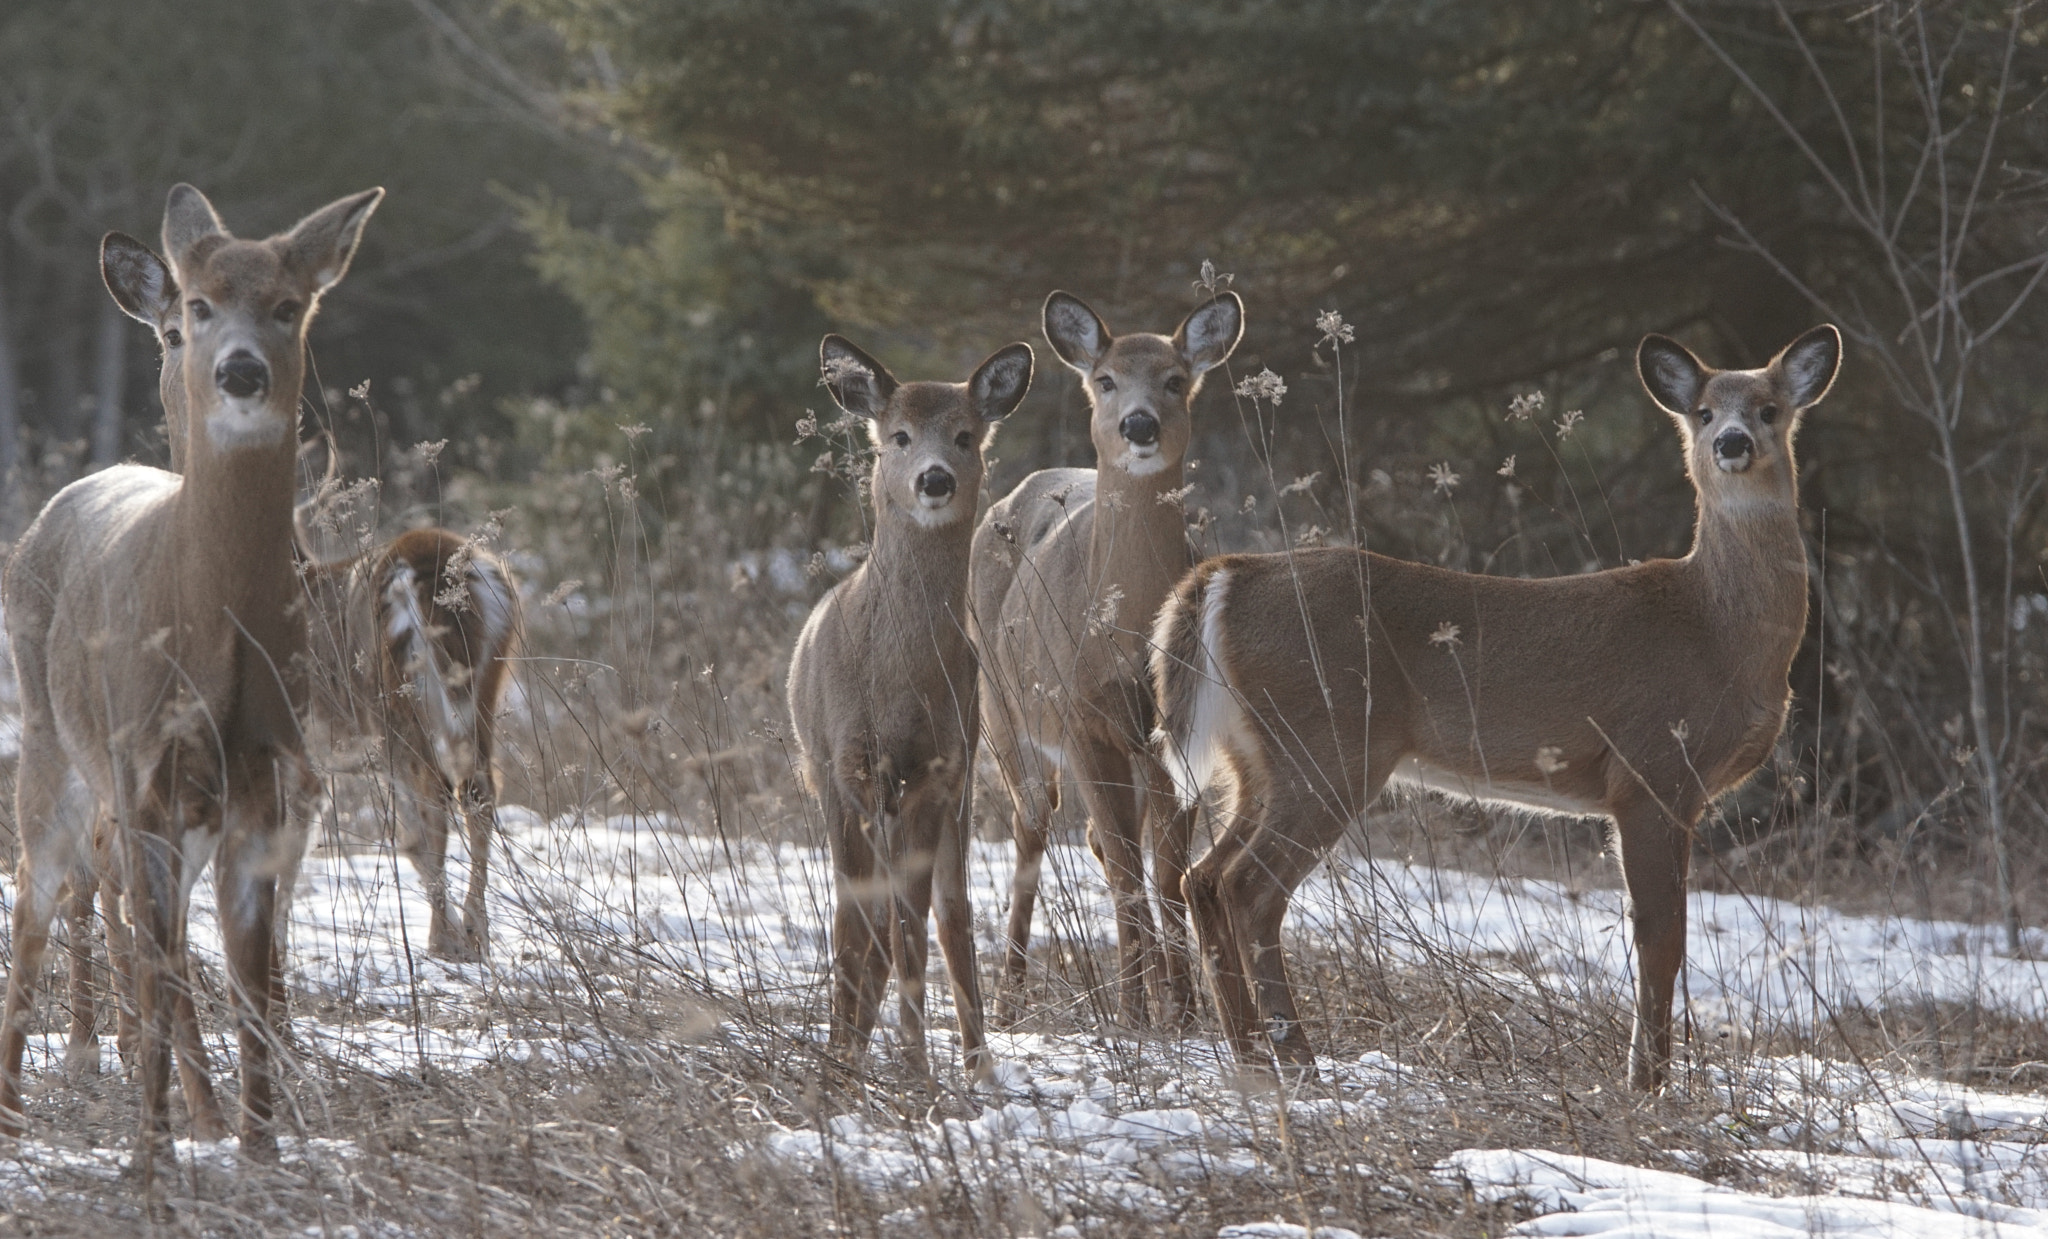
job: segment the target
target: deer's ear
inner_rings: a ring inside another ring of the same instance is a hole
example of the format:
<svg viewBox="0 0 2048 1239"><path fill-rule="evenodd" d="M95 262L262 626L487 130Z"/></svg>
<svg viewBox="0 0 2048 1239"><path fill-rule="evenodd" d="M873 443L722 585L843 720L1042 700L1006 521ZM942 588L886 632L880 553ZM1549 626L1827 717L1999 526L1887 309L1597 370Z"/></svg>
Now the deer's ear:
<svg viewBox="0 0 2048 1239"><path fill-rule="evenodd" d="M1027 343L1017 342L1004 347L988 357L975 371L969 382L969 393L975 413L986 422L998 422L1014 412L1027 393L1033 376L1035 361L1033 350Z"/></svg>
<svg viewBox="0 0 2048 1239"><path fill-rule="evenodd" d="M167 263L145 244L121 232L109 232L103 239L101 250L101 271L108 290L123 312L154 329L170 316L178 305L179 289Z"/></svg>
<svg viewBox="0 0 2048 1239"><path fill-rule="evenodd" d="M1236 293L1227 291L1189 314L1174 332L1174 344L1196 377L1226 360L1234 350L1242 336L1244 317L1242 301Z"/></svg>
<svg viewBox="0 0 2048 1239"><path fill-rule="evenodd" d="M1066 365L1084 374L1090 372L1108 349L1114 338L1105 323L1084 301L1064 291L1055 291L1048 297L1043 310L1043 331L1054 351Z"/></svg>
<svg viewBox="0 0 2048 1239"><path fill-rule="evenodd" d="M1770 363L1769 369L1774 379L1784 388L1793 409L1803 410L1817 403L1826 396L1838 374L1842 351L1841 334L1833 324L1824 324L1806 332L1780 352Z"/></svg>
<svg viewBox="0 0 2048 1239"><path fill-rule="evenodd" d="M338 282L345 274L360 241L364 227L384 195L384 189L374 188L338 200L306 217L281 239L287 262L310 280L315 291L323 291Z"/></svg>
<svg viewBox="0 0 2048 1239"><path fill-rule="evenodd" d="M1707 368L1684 346L1665 336L1653 334L1645 337L1638 347L1637 366L1640 380L1654 401L1668 413L1685 423L1699 398L1709 376Z"/></svg>
<svg viewBox="0 0 2048 1239"><path fill-rule="evenodd" d="M822 380L841 409L856 416L872 420L880 416L899 384L882 364L838 334L827 334L820 343L820 358Z"/></svg>
<svg viewBox="0 0 2048 1239"><path fill-rule="evenodd" d="M168 195L161 237L164 253L176 269L185 269L189 264L199 243L211 237L226 236L226 231L211 203L202 192L189 184L181 183L174 186Z"/></svg>

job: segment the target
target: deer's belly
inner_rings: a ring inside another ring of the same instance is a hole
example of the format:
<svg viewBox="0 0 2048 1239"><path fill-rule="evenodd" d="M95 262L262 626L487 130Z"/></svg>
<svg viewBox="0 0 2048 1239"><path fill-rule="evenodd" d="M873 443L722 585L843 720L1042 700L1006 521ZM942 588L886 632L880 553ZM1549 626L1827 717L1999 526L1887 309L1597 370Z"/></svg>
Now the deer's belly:
<svg viewBox="0 0 2048 1239"><path fill-rule="evenodd" d="M1401 761L1390 777L1390 782L1403 787L1433 791L1481 803L1496 804L1573 816L1604 816L1604 810L1594 802L1571 795L1563 788L1549 783L1495 777L1491 779L1438 767L1412 756Z"/></svg>

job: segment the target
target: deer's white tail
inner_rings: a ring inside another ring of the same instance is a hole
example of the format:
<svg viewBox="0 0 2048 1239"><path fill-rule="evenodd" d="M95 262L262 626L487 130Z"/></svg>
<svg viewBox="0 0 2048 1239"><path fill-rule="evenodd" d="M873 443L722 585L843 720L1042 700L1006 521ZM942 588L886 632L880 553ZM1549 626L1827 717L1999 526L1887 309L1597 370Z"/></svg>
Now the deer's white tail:
<svg viewBox="0 0 2048 1239"><path fill-rule="evenodd" d="M516 590L500 562L481 554L469 555L444 595L431 567L400 553L386 564L379 592L384 633L398 667L410 681L433 747L436 764L452 784L459 784L472 773L476 764L480 690L490 663L507 652L518 624Z"/></svg>
<svg viewBox="0 0 2048 1239"><path fill-rule="evenodd" d="M1186 577L1162 609L1155 628L1152 667L1161 720L1153 739L1173 781L1177 797L1184 806L1195 803L1224 760L1224 741L1243 726L1243 713L1219 650L1221 618L1231 579L1228 569L1207 565Z"/></svg>

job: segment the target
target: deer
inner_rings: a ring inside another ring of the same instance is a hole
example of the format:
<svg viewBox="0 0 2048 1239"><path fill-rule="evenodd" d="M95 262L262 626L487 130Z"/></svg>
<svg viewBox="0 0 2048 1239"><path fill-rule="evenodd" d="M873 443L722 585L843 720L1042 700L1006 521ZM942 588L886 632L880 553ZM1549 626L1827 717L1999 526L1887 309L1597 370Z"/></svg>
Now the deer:
<svg viewBox="0 0 2048 1239"><path fill-rule="evenodd" d="M987 356L964 383L898 382L882 364L839 335L826 335L819 353L825 384L840 410L866 421L876 453L871 475L874 522L869 556L815 605L795 644L786 687L803 783L820 805L835 874L830 1048L853 1062L865 1054L894 963L903 1053L914 1071L931 1082L924 1026L927 923L933 912L953 995L965 1071L974 1084L993 1078L972 931L965 860L972 827L973 762L979 736L977 658L966 623L969 557L987 449L996 427L1018 407L1029 389L1035 360L1029 344L1012 343Z"/></svg>
<svg viewBox="0 0 2048 1239"><path fill-rule="evenodd" d="M1220 836L1183 880L1203 962L1234 1056L1250 1071L1313 1075L1314 1053L1289 985L1278 932L1293 892L1388 782L1536 812L1609 820L1631 909L1636 989L1626 1078L1635 1090L1658 1091L1668 1076L1674 984L1684 960L1687 879L1696 824L1712 802L1747 781L1774 748L1790 704L1789 667L1803 639L1809 600L1792 440L1803 415L1829 392L1841 363L1841 334L1824 324L1796 338L1760 370L1713 370L1675 340L1650 334L1636 352L1642 386L1677 425L1697 506L1689 553L1566 578L1518 579L1462 573L1343 547L1209 558L1182 580L1158 618L1151 666L1160 722L1158 742L1183 805L1217 781Z"/></svg>
<svg viewBox="0 0 2048 1239"><path fill-rule="evenodd" d="M475 541L440 527L421 527L339 558L323 559L314 552L317 508L337 488L338 457L330 439L326 472L312 496L294 506L294 534L308 602L310 706L308 735L320 769L338 772L381 765L397 795L401 848L419 872L429 907L428 951L462 963L481 960L488 951L486 892L490 842L496 832L495 721L523 633L523 608L510 567ZM103 241L103 276L119 308L154 331L165 359L160 380L173 472L181 472L186 429L185 396L175 363L183 346L177 284L166 262L141 241L113 232ZM444 873L450 822L463 822L469 842L470 873L460 921L450 915Z"/></svg>
<svg viewBox="0 0 2048 1239"><path fill-rule="evenodd" d="M1119 1012L1128 1026L1149 1025L1148 989L1159 988L1170 1019L1185 1023L1193 1009L1181 889L1194 814L1175 805L1148 744L1154 721L1147 663L1152 618L1192 563L1183 512L1185 460L1194 430L1190 408L1206 374L1229 358L1242 336L1244 313L1239 296L1226 291L1188 314L1170 336L1136 332L1118 337L1081 298L1056 290L1043 303L1043 334L1061 361L1079 375L1088 400L1096 469L1058 468L1032 473L990 509L977 531L973 551L974 638L984 658L980 697L983 733L1010 805L1016 859L1006 933L1004 1013L1014 1019L1024 981L1038 886L1063 777L1074 778L1087 811L1089 844L1104 870L1114 901L1119 947ZM1165 941L1155 934L1146 884L1143 845L1150 821Z"/></svg>
<svg viewBox="0 0 2048 1239"><path fill-rule="evenodd" d="M169 1148L167 1098L175 999L189 975L185 930L191 884L214 863L241 1067L239 1132L245 1156L275 1158L269 1008L277 969L272 940L279 874L295 870L305 835L287 804L311 790L298 716L306 700L307 629L293 547L298 401L304 380L306 332L323 294L344 278L382 189L345 196L262 242L234 237L201 191L181 183L168 196L162 241L181 293L179 374L189 424L180 473L120 464L70 484L50 500L19 542L0 582L23 704L16 818L21 837L7 994L0 1022L0 1134L25 1133L20 1074L35 988L60 896L98 880L94 834L102 812L112 821L108 854L119 878L138 1016L141 1159L146 1177Z"/></svg>
<svg viewBox="0 0 2048 1239"><path fill-rule="evenodd" d="M454 961L479 962L488 951L486 891L490 840L496 832L495 719L524 625L516 582L502 560L449 530L423 527L339 560L316 560L308 516L336 486L337 462L330 445L329 467L314 496L294 506L293 525L310 621L308 738L321 770L360 769L377 762L388 772L400 811L400 847L419 871L429 906L428 952ZM118 307L153 330L163 354L159 392L166 414L172 473L183 473L186 426L180 291L168 264L140 240L112 231L102 240L102 276ZM121 891L110 820L103 815L95 831L99 882L77 881L68 900L71 965L68 1070L72 1075L98 1070L98 1006L89 951L96 887L107 893L110 962L119 988L126 988L133 942L117 912ZM188 976L175 992L175 1058L196 1136L223 1139L229 1131L215 1095ZM449 915L444 871L450 819L465 822L472 863L461 923ZM295 867L279 873L271 1012L275 1032L286 1034L283 968ZM136 1033L129 1005L117 1004L123 1058L132 1058Z"/></svg>

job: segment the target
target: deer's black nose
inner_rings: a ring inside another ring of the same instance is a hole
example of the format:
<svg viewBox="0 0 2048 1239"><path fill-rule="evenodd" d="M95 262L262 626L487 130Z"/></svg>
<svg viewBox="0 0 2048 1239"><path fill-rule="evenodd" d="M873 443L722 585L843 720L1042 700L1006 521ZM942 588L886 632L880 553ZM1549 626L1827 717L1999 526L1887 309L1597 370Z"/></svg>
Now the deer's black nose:
<svg viewBox="0 0 2048 1239"><path fill-rule="evenodd" d="M1120 433L1131 443L1138 446L1149 446L1158 442L1160 426L1158 418L1149 412L1140 411L1132 413L1123 418L1120 424Z"/></svg>
<svg viewBox="0 0 2048 1239"><path fill-rule="evenodd" d="M1716 455L1722 459L1734 460L1749 456L1754 454L1754 444L1749 435L1740 429L1729 429L1715 439L1714 448Z"/></svg>
<svg viewBox="0 0 2048 1239"><path fill-rule="evenodd" d="M245 350L238 350L220 361L215 370L216 384L223 393L234 398L248 398L261 395L266 389L269 381L268 367L260 358Z"/></svg>
<svg viewBox="0 0 2048 1239"><path fill-rule="evenodd" d="M937 499L941 499L951 496L956 488L956 481L953 474L943 467L931 466L919 474L916 483L918 493L922 496Z"/></svg>

